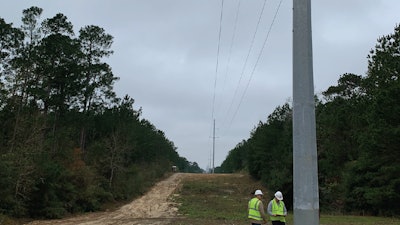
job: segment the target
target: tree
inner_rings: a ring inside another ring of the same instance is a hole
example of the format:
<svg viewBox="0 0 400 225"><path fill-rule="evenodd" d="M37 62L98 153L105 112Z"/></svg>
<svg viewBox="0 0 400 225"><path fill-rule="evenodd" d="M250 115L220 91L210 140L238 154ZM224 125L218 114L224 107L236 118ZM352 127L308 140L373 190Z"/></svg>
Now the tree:
<svg viewBox="0 0 400 225"><path fill-rule="evenodd" d="M116 96L112 89L114 82L119 78L114 77L109 66L105 63L101 63L101 59L110 56L113 52L110 48L112 44L113 37L110 35L105 33L104 29L96 26L86 26L79 31L79 39L83 55L82 62L84 76L82 77L83 87L83 92L82 107L84 112L101 105L104 101L104 97L113 99Z"/></svg>
<svg viewBox="0 0 400 225"><path fill-rule="evenodd" d="M11 64L12 59L16 56L18 49L22 42L23 38L23 33L16 28L13 28L11 24L6 23L4 19L0 18L0 101L0 108L3 108L5 103L9 101L6 100L13 91L13 87L9 84L15 80L13 78L14 72L12 69Z"/></svg>
<svg viewBox="0 0 400 225"><path fill-rule="evenodd" d="M22 20L23 24L21 27L25 35L28 39L28 44L33 45L37 44L37 42L41 39L42 35L42 33L39 25L39 21L38 21L44 9L38 7L34 7L34 6L27 9L23 10L23 16Z"/></svg>
<svg viewBox="0 0 400 225"><path fill-rule="evenodd" d="M349 206L354 205L358 205L372 213L384 215L395 215L400 209L400 179L398 176L400 169L400 148L398 144L400 141L400 121L398 114L400 111L400 83L399 79L400 67L400 26L394 28L394 33L379 38L374 50L371 51L368 57L368 73L365 79L364 84L365 89L368 100L368 104L365 110L365 119L368 124L367 128L360 137L361 142L360 147L360 157L351 167L350 177L356 175L363 174L365 175L354 179L348 178L347 182L348 188Z"/></svg>
<svg viewBox="0 0 400 225"><path fill-rule="evenodd" d="M225 173L230 173L237 172L245 170L247 170L248 164L248 145L249 145L248 141L244 140L243 141L236 145L235 148L229 151L228 155L221 165L220 170Z"/></svg>
<svg viewBox="0 0 400 225"><path fill-rule="evenodd" d="M85 119L83 117L80 139L80 148L85 152L86 130L87 112L91 110L97 111L102 109L107 101L112 101L116 98L113 89L113 83L119 79L114 76L109 65L101 62L102 58L110 56L114 51L110 50L114 38L110 35L105 33L104 29L97 26L87 26L79 30L79 41L82 53L83 54L81 63L82 71L81 84L82 82L81 92L77 101L77 107L83 111Z"/></svg>
<svg viewBox="0 0 400 225"><path fill-rule="evenodd" d="M318 102L316 109L317 133L317 141L319 172L320 201L324 210L339 210L343 208L346 200L344 185L344 174L346 174L349 165L359 158L359 136L366 126L362 115L365 108L365 93L362 86L363 79L361 76L353 74L344 74L339 78L337 86L332 86L323 92L325 101Z"/></svg>

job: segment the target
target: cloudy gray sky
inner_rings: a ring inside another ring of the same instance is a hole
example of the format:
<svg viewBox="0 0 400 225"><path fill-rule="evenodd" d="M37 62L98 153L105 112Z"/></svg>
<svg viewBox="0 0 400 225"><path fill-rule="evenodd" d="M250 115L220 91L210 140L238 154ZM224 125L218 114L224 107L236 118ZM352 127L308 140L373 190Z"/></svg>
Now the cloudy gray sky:
<svg viewBox="0 0 400 225"><path fill-rule="evenodd" d="M23 9L33 6L38 6L44 10L42 19L53 17L57 13L64 13L72 23L76 32L82 27L88 25L97 25L103 28L114 37L113 49L115 53L106 60L111 66L115 75L121 78L114 87L120 98L126 94L135 99L135 107L143 109L142 117L148 120L165 133L178 149L178 153L190 161L195 161L204 169L211 166L213 126L213 118L216 122L215 166L220 165L230 150L243 140L248 139L251 131L261 121L266 121L267 116L277 107L292 99L292 0L267 0L262 14L264 0L224 0L221 19L222 0L63 0L21 0L17 1L1 0L0 17L19 27ZM314 80L315 93L319 93L336 84L340 74L353 72L364 76L367 69L367 56L370 49L374 48L377 38L393 32L394 27L400 22L400 0L312 0L312 13Z"/></svg>

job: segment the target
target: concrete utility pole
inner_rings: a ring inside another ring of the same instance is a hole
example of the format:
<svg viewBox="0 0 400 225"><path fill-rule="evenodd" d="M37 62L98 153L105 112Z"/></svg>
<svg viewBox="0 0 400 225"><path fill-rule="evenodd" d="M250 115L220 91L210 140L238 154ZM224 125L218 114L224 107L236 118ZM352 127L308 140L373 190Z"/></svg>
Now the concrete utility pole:
<svg viewBox="0 0 400 225"><path fill-rule="evenodd" d="M311 0L293 0L293 177L294 187L293 194L294 198L293 202L294 212L294 225L315 225L319 224L319 203L318 184L316 135L315 114L315 108L313 78L312 47L311 16Z"/></svg>

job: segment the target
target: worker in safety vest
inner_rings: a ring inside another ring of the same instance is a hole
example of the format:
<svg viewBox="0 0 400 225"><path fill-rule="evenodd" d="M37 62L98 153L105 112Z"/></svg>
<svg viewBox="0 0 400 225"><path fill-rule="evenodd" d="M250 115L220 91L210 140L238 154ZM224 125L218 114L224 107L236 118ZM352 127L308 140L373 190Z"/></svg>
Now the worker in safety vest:
<svg viewBox="0 0 400 225"><path fill-rule="evenodd" d="M248 218L249 218L252 225L260 225L268 222L265 214L264 209L263 203L261 199L262 199L263 194L261 190L256 190L254 193L255 197L251 199L248 203Z"/></svg>
<svg viewBox="0 0 400 225"><path fill-rule="evenodd" d="M270 219L272 223L272 225L285 225L285 222L286 224L285 218L287 214L287 210L283 201L283 196L281 192L279 191L277 191L274 196L275 196L274 199L271 200L268 205L267 211L270 216Z"/></svg>

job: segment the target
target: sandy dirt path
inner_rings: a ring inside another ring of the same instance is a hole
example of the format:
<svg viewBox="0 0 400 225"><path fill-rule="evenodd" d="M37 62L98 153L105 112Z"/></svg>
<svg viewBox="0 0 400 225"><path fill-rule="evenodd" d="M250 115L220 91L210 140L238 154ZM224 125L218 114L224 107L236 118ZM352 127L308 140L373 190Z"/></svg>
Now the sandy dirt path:
<svg viewBox="0 0 400 225"><path fill-rule="evenodd" d="M149 191L145 195L114 211L110 212L104 212L90 213L76 217L66 219L54 220L50 220L34 221L27 224L32 225L53 224L62 225L112 225L139 225L143 224L165 225L170 224L171 220L177 217L177 213L178 209L176 203L172 202L169 197L179 185L183 177L188 174L176 173L168 178L158 183Z"/></svg>

